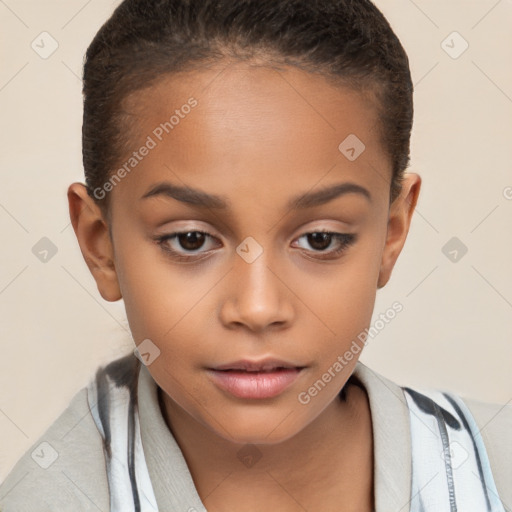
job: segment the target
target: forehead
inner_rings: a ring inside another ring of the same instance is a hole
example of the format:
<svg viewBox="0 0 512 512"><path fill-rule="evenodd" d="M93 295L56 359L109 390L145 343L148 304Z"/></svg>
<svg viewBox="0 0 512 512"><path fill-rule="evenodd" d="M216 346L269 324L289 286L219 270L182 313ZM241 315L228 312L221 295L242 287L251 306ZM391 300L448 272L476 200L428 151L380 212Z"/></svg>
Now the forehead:
<svg viewBox="0 0 512 512"><path fill-rule="evenodd" d="M156 182L167 180L225 196L249 194L253 197L270 193L292 196L313 186L352 181L373 190L373 195L388 199L391 173L388 158L381 144L376 105L369 94L334 85L320 76L291 67L277 69L240 63L219 65L206 70L180 73L164 77L151 87L136 93L127 100L124 108L131 116L131 150L138 152L144 145L150 149L137 158L123 182L112 191L113 195L133 205ZM119 165L126 164L131 155L130 151Z"/></svg>

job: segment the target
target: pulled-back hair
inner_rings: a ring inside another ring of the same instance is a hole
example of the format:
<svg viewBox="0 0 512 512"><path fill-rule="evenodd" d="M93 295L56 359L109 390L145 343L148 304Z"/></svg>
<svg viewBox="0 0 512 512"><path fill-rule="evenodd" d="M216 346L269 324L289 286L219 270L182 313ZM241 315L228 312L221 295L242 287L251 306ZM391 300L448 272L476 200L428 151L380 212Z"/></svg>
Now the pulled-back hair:
<svg viewBox="0 0 512 512"><path fill-rule="evenodd" d="M403 174L409 163L410 141L413 117L413 88L407 54L383 15L370 0L124 0L98 32L86 52L83 79L84 106L82 136L83 162L88 193L108 217L110 193L100 200L92 193L109 179L130 144L130 118L123 109L124 100L134 93L149 86L164 75L183 71L204 69L223 60L262 61L271 66L283 64L320 74L332 83L370 94L378 110L381 143L390 160L392 171L390 202L394 201L400 191Z"/></svg>

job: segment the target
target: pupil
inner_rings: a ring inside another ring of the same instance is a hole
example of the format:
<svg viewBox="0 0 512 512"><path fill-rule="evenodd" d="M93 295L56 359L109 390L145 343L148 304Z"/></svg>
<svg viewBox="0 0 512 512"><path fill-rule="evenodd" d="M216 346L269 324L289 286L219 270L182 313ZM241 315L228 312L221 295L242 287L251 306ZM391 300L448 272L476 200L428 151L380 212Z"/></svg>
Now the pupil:
<svg viewBox="0 0 512 512"><path fill-rule="evenodd" d="M308 235L308 241L312 247L318 250L326 249L330 245L330 241L331 235L328 233L313 233Z"/></svg>
<svg viewBox="0 0 512 512"><path fill-rule="evenodd" d="M179 235L179 240L182 247L189 250L194 250L199 248L203 245L204 241L204 234L199 232L187 232L187 233ZM197 246L198 241L201 243Z"/></svg>

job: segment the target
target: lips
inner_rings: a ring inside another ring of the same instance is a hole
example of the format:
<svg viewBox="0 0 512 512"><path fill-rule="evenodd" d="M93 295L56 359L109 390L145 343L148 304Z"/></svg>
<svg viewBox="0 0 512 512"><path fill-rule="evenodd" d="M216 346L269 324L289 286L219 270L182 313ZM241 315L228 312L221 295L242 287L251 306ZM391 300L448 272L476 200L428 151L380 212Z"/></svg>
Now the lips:
<svg viewBox="0 0 512 512"><path fill-rule="evenodd" d="M281 360L273 359L264 359L266 360L259 361L241 360L213 367L212 370L225 371L234 371L259 372L263 372L274 371L280 369L284 369L303 368Z"/></svg>
<svg viewBox="0 0 512 512"><path fill-rule="evenodd" d="M238 398L249 399L258 399L271 398L277 396L294 383L304 368L285 361L274 359L266 359L259 361L241 360L208 369L208 373L213 382L222 390Z"/></svg>

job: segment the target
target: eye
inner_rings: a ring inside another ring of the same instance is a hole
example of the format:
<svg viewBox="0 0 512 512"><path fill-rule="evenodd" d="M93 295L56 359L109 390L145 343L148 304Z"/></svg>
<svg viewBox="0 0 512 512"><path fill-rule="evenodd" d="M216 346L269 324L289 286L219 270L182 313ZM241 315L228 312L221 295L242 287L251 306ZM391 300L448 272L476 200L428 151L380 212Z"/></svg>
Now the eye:
<svg viewBox="0 0 512 512"><path fill-rule="evenodd" d="M207 232L195 230L190 230L188 231L176 232L161 236L156 237L156 240L163 250L179 261L198 260L197 255L205 254L208 250L199 251L208 240L214 239L214 237Z"/></svg>
<svg viewBox="0 0 512 512"><path fill-rule="evenodd" d="M162 249L174 259L178 261L197 261L204 258L213 247L204 250L205 244L208 248L208 241L217 240L212 235L204 231L194 230L189 230L158 236L155 239ZM346 249L356 241L356 235L325 231L314 231L302 235L297 240L305 240L312 250L298 244L301 248L305 249L310 253L316 253L315 258L320 259L332 259L344 252Z"/></svg>
<svg viewBox="0 0 512 512"><path fill-rule="evenodd" d="M352 234L348 234L326 231L317 231L306 233L297 239L299 240L304 239L313 249L307 252L319 253L321 259L334 258L342 253L351 245L356 241L356 235Z"/></svg>

